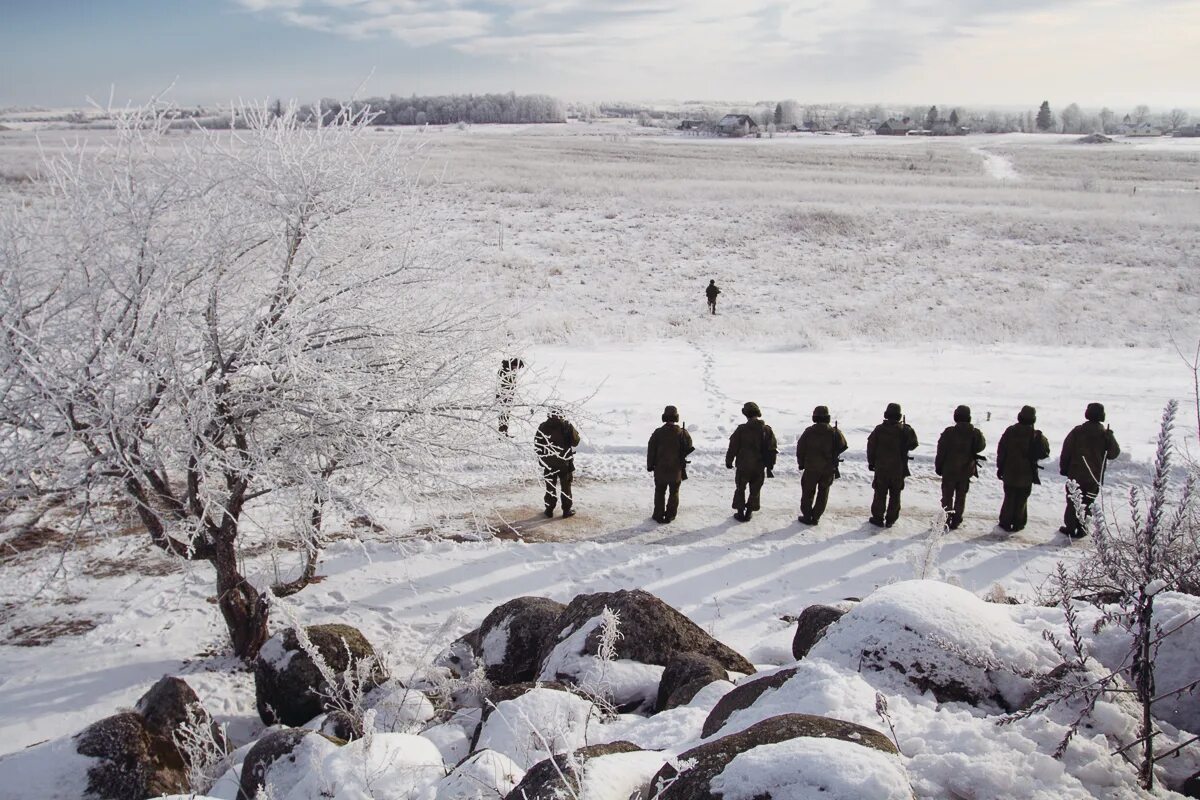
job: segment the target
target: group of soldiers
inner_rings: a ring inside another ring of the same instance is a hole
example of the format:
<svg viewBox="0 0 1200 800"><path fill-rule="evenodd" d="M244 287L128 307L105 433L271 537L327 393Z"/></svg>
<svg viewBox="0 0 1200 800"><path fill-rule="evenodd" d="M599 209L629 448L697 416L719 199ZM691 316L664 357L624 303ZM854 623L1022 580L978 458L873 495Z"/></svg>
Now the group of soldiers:
<svg viewBox="0 0 1200 800"><path fill-rule="evenodd" d="M1120 454L1119 444L1105 422L1105 408L1098 402L1086 406L1085 421L1067 434L1060 456L1060 473L1068 479L1066 508L1060 532L1075 539L1086 535L1091 506L1098 495L1107 462ZM1027 505L1033 486L1040 483L1038 462L1050 456L1050 443L1036 426L1036 409L1025 405L1001 437L996 454L996 473L1004 492L998 525L1009 533L1022 530L1027 522ZM873 498L868 523L880 527L892 527L899 517L905 480L911 475L909 454L919 446L916 432L905 421L900 404L888 403L881 422L868 436L866 451L868 469L873 472ZM779 444L756 403L747 401L740 410L747 419L731 434L725 457L726 468L734 471L735 488L732 505L736 519L747 522L760 507L760 494L766 478L773 478ZM941 479L941 501L950 530L961 526L972 478L977 478L987 443L982 432L972 424L971 409L962 404L953 411L953 423L939 436L934 463L935 472ZM826 406L815 407L811 423L796 443L796 461L801 474L801 524L817 525L826 508L830 491L848 444ZM686 478L687 457L695 450L690 433L681 426L677 407L665 407L661 426L652 433L647 446L647 470L654 475L653 519L660 523L671 523L678 511L680 486ZM561 497L562 517L574 516L571 482L579 433L559 410L553 410L536 432L535 445L545 481L545 516L551 517Z"/></svg>

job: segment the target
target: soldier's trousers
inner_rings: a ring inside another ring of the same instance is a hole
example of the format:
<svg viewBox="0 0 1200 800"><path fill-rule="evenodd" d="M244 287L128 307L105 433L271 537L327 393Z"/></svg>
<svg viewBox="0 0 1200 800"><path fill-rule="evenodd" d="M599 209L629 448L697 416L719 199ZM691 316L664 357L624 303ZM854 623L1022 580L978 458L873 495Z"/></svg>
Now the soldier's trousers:
<svg viewBox="0 0 1200 800"><path fill-rule="evenodd" d="M1068 536L1079 537L1087 534L1091 515L1091 507L1098 495L1099 487L1085 486L1080 485L1080 489L1082 497L1083 510L1076 509L1068 490L1064 514L1064 526L1067 530ZM1084 521L1082 523L1079 517L1083 517Z"/></svg>
<svg viewBox="0 0 1200 800"><path fill-rule="evenodd" d="M674 519L678 511L679 495L681 480L661 479L655 476L654 510L652 515L656 518L664 518L668 520Z"/></svg>
<svg viewBox="0 0 1200 800"><path fill-rule="evenodd" d="M1027 503L1032 491L1032 485L1026 486L1018 486L1005 483L1004 488L1004 496L1000 512L999 523L1002 528L1016 530L1020 530L1024 528L1027 522Z"/></svg>
<svg viewBox="0 0 1200 800"><path fill-rule="evenodd" d="M716 311L716 299L712 299L708 301L708 306L711 314L715 315Z"/></svg>
<svg viewBox="0 0 1200 800"><path fill-rule="evenodd" d="M893 524L898 518L901 508L900 496L904 486L904 478L886 479L877 475L873 482L874 495L871 510L872 519L882 520L888 525Z"/></svg>
<svg viewBox="0 0 1200 800"><path fill-rule="evenodd" d="M551 510L555 508L560 492L561 494L561 505L564 512L568 511L573 507L572 488L572 471L552 469L544 467L543 472L545 488L544 500L546 509Z"/></svg>
<svg viewBox="0 0 1200 800"><path fill-rule="evenodd" d="M753 512L760 510L760 494L765 478L765 468L748 469L739 467L735 472L735 491L733 499L732 508L737 511L748 509Z"/></svg>
<svg viewBox="0 0 1200 800"><path fill-rule="evenodd" d="M948 522L954 526L961 524L965 510L966 496L969 490L970 482L969 478L957 479L943 477L941 482L942 496L941 503L948 516Z"/></svg>
<svg viewBox="0 0 1200 800"><path fill-rule="evenodd" d="M832 475L822 475L811 470L804 470L801 477L801 514L815 521L819 520L826 508L830 488L833 481Z"/></svg>

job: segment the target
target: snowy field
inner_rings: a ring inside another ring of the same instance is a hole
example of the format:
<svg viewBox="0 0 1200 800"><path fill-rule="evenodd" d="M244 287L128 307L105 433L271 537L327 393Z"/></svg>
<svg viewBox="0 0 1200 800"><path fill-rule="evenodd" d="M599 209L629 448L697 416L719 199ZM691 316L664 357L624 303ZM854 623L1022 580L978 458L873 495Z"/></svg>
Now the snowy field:
<svg viewBox="0 0 1200 800"><path fill-rule="evenodd" d="M862 597L896 580L937 576L981 596L996 585L1022 599L1035 600L1058 561L1073 562L1086 547L1057 534L1064 496L1055 461L1063 439L1090 401L1102 401L1124 453L1108 472L1113 514L1130 487L1145 482L1162 406L1172 397L1183 402L1180 443L1199 454L1191 411L1192 376L1171 342L1190 352L1200 334L1200 139L1078 147L1068 137L1012 136L928 140L798 136L728 142L650 133L634 127L572 125L410 132L426 141L429 231L441 231L469 263L465 290L501 316L529 365L522 385L533 393L551 385L582 406L576 518L544 520L537 480L493 487L485 517L503 535L476 543L427 538L398 526L335 543L321 563L322 580L286 602L303 623L344 622L360 627L400 675L415 673L502 602L531 593L564 602L583 592L646 588L763 668L791 663L792 619L808 605ZM260 732L251 675L229 659L207 566L184 566L151 549L134 526L118 531L64 533L40 550L0 544L0 755L70 733L133 702L163 674L183 675L240 745ZM988 441L988 461L968 498L967 520L941 543L930 574L928 528L938 506L933 445L957 404L969 404ZM994 476L995 444L1023 404L1035 405L1052 451L1023 532L1009 535L994 526L1002 492ZM889 401L900 402L920 441L899 524L884 532L865 524L871 491L864 453L866 437ZM745 400L757 401L781 442L778 476L763 489L763 511L744 525L730 518L731 480L723 465L724 446ZM817 403L830 406L851 446L819 528L801 527L794 443ZM1035 754L1025 763L974 744L963 749L1033 779L998 782L975 797L1134 797L1137 790L1110 766L1050 768ZM678 405L697 444L677 521L666 527L649 521L652 482L644 470L646 440L667 403ZM899 729L922 747L953 747L956 735L984 736L965 710L936 722L930 701L907 700L892 695ZM8 200L24 198L36 144L30 132L0 132L0 186ZM953 760L909 762L920 797L955 797ZM248 574L265 581L292 567L287 554L246 552ZM717 317L706 314L701 291L711 277L723 288ZM1011 733L1010 749L1043 747L1052 735ZM540 419L520 419L516 435L526 438ZM41 132L43 145L58 148L62 132ZM0 797L35 797L8 785Z"/></svg>

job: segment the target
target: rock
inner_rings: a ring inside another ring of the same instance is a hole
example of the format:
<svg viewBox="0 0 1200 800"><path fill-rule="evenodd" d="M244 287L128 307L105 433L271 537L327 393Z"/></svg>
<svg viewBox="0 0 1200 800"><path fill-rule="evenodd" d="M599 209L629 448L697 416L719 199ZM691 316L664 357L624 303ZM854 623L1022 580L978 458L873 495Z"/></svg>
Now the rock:
<svg viewBox="0 0 1200 800"><path fill-rule="evenodd" d="M1179 788L1178 792L1188 798L1200 798L1200 772L1198 772L1187 779Z"/></svg>
<svg viewBox="0 0 1200 800"><path fill-rule="evenodd" d="M522 768L506 756L491 750L483 750L467 758L437 784L435 800L497 800L507 796L520 782L526 774Z"/></svg>
<svg viewBox="0 0 1200 800"><path fill-rule="evenodd" d="M319 728L319 732L333 738L348 742L363 737L362 723L352 715L345 711L336 709L326 715Z"/></svg>
<svg viewBox="0 0 1200 800"><path fill-rule="evenodd" d="M580 797L582 768L591 759L614 754L635 752L641 749L625 740L609 743L582 747L570 753L561 753L538 763L528 770L518 785L506 796L506 800L557 800L568 797Z"/></svg>
<svg viewBox="0 0 1200 800"><path fill-rule="evenodd" d="M344 687L329 687L312 659L301 649L294 627L276 635L265 643L255 663L255 687L258 713L266 724L303 725L330 708L329 696L345 691ZM307 636L333 673L340 677L355 663L376 656L373 647L359 631L350 625L326 624L305 627ZM363 681L363 688L382 682L385 678L381 667L376 662Z"/></svg>
<svg viewBox="0 0 1200 800"><path fill-rule="evenodd" d="M93 723L73 738L77 753L99 760L87 770L87 797L105 800L142 800L149 797L185 793L189 789L184 765L178 751L170 740L152 735L144 718L136 712L124 712Z"/></svg>
<svg viewBox="0 0 1200 800"><path fill-rule="evenodd" d="M797 673L797 668L786 668L739 685L722 697L706 718L702 731L702 737L707 738L719 731L734 712L747 708L754 704L762 694L769 690L779 688Z"/></svg>
<svg viewBox="0 0 1200 800"><path fill-rule="evenodd" d="M651 794L661 800L720 800L721 795L713 792L710 784L736 756L757 747L779 743L803 737L844 741L892 755L898 754L895 746L881 733L857 724L831 718L800 714L787 714L764 720L742 731L707 742L680 755L680 761L693 762L693 766L681 773L668 764L660 770L651 783ZM769 793L755 800L771 800Z"/></svg>
<svg viewBox="0 0 1200 800"><path fill-rule="evenodd" d="M214 741L228 751L228 743L222 730L212 719L193 689L183 680L176 677L164 676L136 702L135 710L143 717L147 732L167 745L174 747L174 732L184 725L207 726ZM179 757L182 762L187 762L187 753L180 751Z"/></svg>
<svg viewBox="0 0 1200 800"><path fill-rule="evenodd" d="M667 664L659 684L655 710L661 711L689 704L701 689L715 681L728 680L728 673L717 661L706 655L698 653L680 653Z"/></svg>
<svg viewBox="0 0 1200 800"><path fill-rule="evenodd" d="M697 653L709 656L727 670L748 674L754 673L754 667L748 660L712 637L688 618L653 595L642 590L622 590L615 592L580 595L573 599L555 623L559 633L547 643L540 660L543 679L575 680L572 675L547 674L547 665L554 653L568 637L602 614L606 607L620 616L619 631L622 635L615 643L615 658L666 667L671 659L681 653ZM587 635L580 654L596 656L600 641L600 631L598 627Z"/></svg>
<svg viewBox="0 0 1200 800"><path fill-rule="evenodd" d="M487 615L479 629L479 643L477 651L485 667L488 679L494 684L503 685L534 680L538 676L541 655L548 643L552 643L560 629L557 621L567 607L550 599L538 597L518 597L495 608Z"/></svg>
<svg viewBox="0 0 1200 800"><path fill-rule="evenodd" d="M568 693L572 693L569 686L560 682L554 681L546 681L544 682L524 682L501 687L495 687L488 694L483 703L480 725L475 731L471 744L473 750L483 723L501 702L515 699L522 696L532 690L541 688Z"/></svg>
<svg viewBox="0 0 1200 800"><path fill-rule="evenodd" d="M334 745L339 743L322 733L303 728L289 728L269 733L257 741L247 754L242 766L239 787L239 800L255 800L260 788L266 784L269 771L276 762L283 760L294 763L296 759L295 751L307 737L319 737Z"/></svg>
<svg viewBox="0 0 1200 800"><path fill-rule="evenodd" d="M797 621L797 628L792 645L792 653L794 658L798 660L804 658L815 644L824 636L826 629L844 615L846 611L830 606L820 604L807 607L802 611Z"/></svg>
<svg viewBox="0 0 1200 800"><path fill-rule="evenodd" d="M497 703L491 714L482 721L472 749L493 749L508 756L525 769L554 754L571 751L585 745L588 726L598 718L599 712L594 703L571 693L539 687L530 690L518 697Z"/></svg>

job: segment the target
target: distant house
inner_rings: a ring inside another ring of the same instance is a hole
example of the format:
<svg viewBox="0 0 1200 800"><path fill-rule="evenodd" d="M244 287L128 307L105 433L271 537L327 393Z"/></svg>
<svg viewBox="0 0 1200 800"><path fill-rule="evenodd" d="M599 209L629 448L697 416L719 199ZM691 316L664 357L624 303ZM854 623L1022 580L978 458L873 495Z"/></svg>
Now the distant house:
<svg viewBox="0 0 1200 800"><path fill-rule="evenodd" d="M890 118L876 128L876 135L909 135L907 134L915 128L910 117L905 117L901 120Z"/></svg>
<svg viewBox="0 0 1200 800"><path fill-rule="evenodd" d="M1148 122L1142 122L1138 123L1123 123L1117 127L1116 134L1127 136L1134 136L1155 137L1163 135L1163 131L1159 128L1152 125Z"/></svg>
<svg viewBox="0 0 1200 800"><path fill-rule="evenodd" d="M689 131L696 131L706 129L709 125L708 121L700 120L693 120L686 119L679 121L678 130Z"/></svg>
<svg viewBox="0 0 1200 800"><path fill-rule="evenodd" d="M1182 127L1176 130L1173 135L1177 137L1200 137L1200 123L1189 126Z"/></svg>
<svg viewBox="0 0 1200 800"><path fill-rule="evenodd" d="M717 124L717 132L721 135L735 137L741 137L759 134L759 126L749 115L741 114L726 114Z"/></svg>

